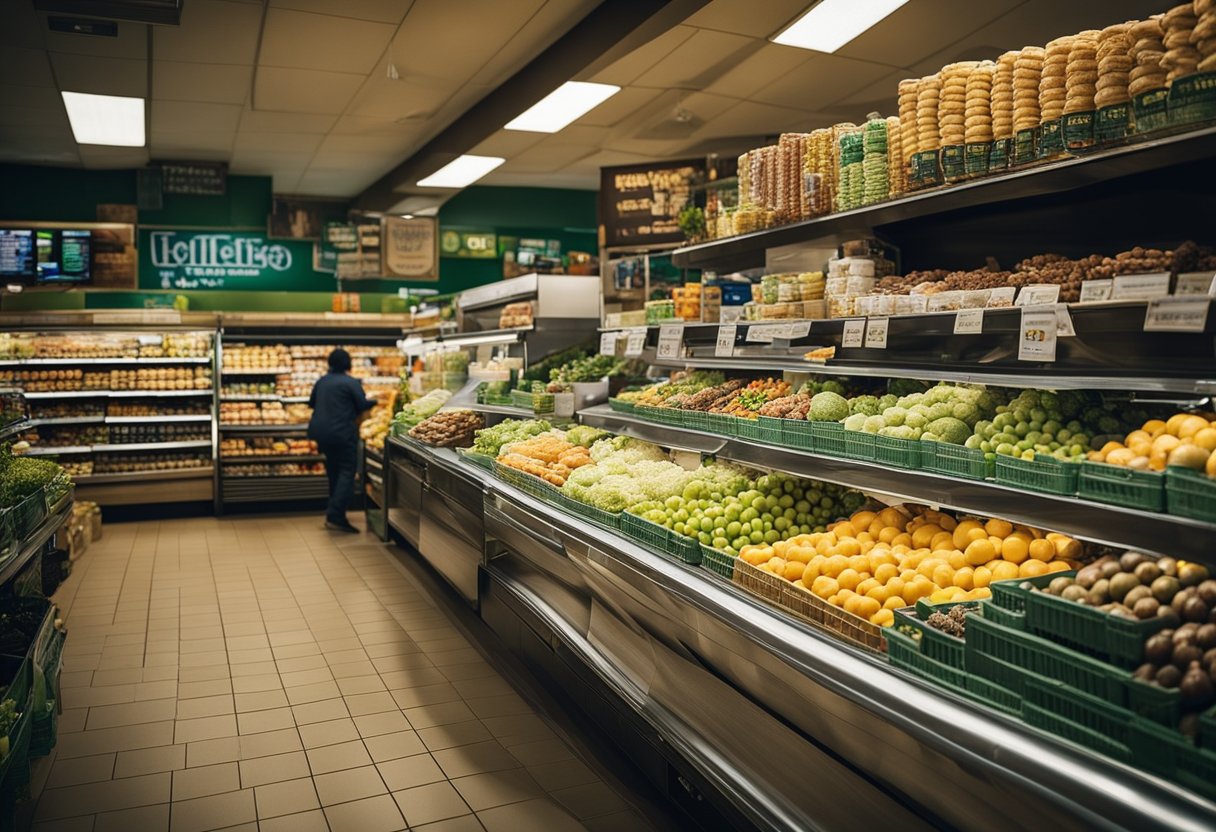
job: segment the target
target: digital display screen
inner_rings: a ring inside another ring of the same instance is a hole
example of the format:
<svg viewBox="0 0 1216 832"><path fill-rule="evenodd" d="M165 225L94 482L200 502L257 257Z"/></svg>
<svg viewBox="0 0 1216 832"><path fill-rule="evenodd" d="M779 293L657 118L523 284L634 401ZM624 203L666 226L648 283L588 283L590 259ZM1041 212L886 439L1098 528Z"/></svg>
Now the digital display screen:
<svg viewBox="0 0 1216 832"><path fill-rule="evenodd" d="M91 231L87 229L62 229L64 230L35 231L35 245L38 283L50 284L81 283L90 281L92 258Z"/></svg>
<svg viewBox="0 0 1216 832"><path fill-rule="evenodd" d="M35 273L33 230L17 229L0 229L0 276L9 277L32 277Z"/></svg>

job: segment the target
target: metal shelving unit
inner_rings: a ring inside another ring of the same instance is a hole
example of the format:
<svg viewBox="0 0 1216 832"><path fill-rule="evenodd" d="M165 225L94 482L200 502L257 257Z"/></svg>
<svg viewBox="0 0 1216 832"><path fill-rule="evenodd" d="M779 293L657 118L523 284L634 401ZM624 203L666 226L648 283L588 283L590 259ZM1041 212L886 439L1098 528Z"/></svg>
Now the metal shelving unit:
<svg viewBox="0 0 1216 832"><path fill-rule="evenodd" d="M40 553L46 544L63 525L71 515L74 500L68 499L56 512L47 516L34 532L21 541L15 554L0 564L0 586L5 585L24 569L36 555Z"/></svg>
<svg viewBox="0 0 1216 832"><path fill-rule="evenodd" d="M233 434L248 433L299 433L308 430L308 424L287 424L283 425L263 424L242 425L233 423L219 423L220 432Z"/></svg>
<svg viewBox="0 0 1216 832"><path fill-rule="evenodd" d="M229 455L220 457L220 464L265 463L322 462L325 457L319 454L301 455L279 454L267 454L265 455Z"/></svg>
<svg viewBox="0 0 1216 832"><path fill-rule="evenodd" d="M175 390L151 390L147 391L131 390L90 390L25 392L27 400L79 398L136 398L140 397L155 398L188 397L213 397L214 391L210 388L205 389Z"/></svg>
<svg viewBox="0 0 1216 832"><path fill-rule="evenodd" d="M132 366L198 364L209 364L212 359L208 356L192 356L188 357L153 357L139 358L135 357L51 358L7 359L0 360L0 367L47 366Z"/></svg>

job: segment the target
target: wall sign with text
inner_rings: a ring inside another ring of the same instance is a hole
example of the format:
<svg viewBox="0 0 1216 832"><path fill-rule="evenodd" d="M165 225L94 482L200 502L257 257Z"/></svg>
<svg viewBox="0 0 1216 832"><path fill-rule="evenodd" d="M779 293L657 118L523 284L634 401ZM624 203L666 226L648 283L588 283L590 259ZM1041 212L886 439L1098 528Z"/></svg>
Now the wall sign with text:
<svg viewBox="0 0 1216 832"><path fill-rule="evenodd" d="M692 201L693 182L705 179L706 167L704 158L671 162L601 168L599 221L602 234L601 244L607 247L683 242L685 237L678 224L679 213Z"/></svg>
<svg viewBox="0 0 1216 832"><path fill-rule="evenodd" d="M430 217L403 218L385 216L382 221L383 276L414 280L439 280L437 235L437 221ZM491 241L490 252L495 250Z"/></svg>
<svg viewBox="0 0 1216 832"><path fill-rule="evenodd" d="M143 229L140 233L140 288L175 290L332 291L332 277L314 272L312 268L312 245L303 241L271 240L263 233L223 231L203 232Z"/></svg>

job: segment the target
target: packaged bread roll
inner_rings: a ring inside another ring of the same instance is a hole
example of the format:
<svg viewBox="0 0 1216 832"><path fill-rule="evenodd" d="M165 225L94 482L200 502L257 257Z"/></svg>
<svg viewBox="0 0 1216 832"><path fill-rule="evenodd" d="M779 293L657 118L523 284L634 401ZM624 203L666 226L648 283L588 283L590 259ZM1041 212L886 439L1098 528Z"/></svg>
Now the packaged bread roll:
<svg viewBox="0 0 1216 832"><path fill-rule="evenodd" d="M994 140L1009 139L1013 137L1014 109L1014 89L1013 85L1014 63L1019 53L1014 50L1001 55L995 66L990 102Z"/></svg>
<svg viewBox="0 0 1216 832"><path fill-rule="evenodd" d="M1159 15L1136 23L1131 26L1128 33L1131 42L1130 53L1133 60L1133 65L1129 73L1129 82L1128 95L1133 98L1144 93L1166 87L1168 71L1163 63L1165 49L1163 41L1164 35L1163 18Z"/></svg>
<svg viewBox="0 0 1216 832"><path fill-rule="evenodd" d="M1110 26L1102 30L1099 36L1096 54L1098 72L1094 104L1097 109L1127 103L1130 99L1128 88L1133 61L1130 51L1132 44L1129 32L1133 24L1129 22Z"/></svg>
<svg viewBox="0 0 1216 832"><path fill-rule="evenodd" d="M1040 88L1045 62L1045 50L1040 47L1026 47L1020 51L1014 61L1013 78L1013 111L1014 117L1013 130L1015 135L1020 131L1038 127L1042 118L1040 98Z"/></svg>
<svg viewBox="0 0 1216 832"><path fill-rule="evenodd" d="M1099 32L1092 30L1077 34L1072 41L1066 66L1066 95L1063 114L1094 111L1095 107L1096 86L1098 73L1097 66L1097 49Z"/></svg>

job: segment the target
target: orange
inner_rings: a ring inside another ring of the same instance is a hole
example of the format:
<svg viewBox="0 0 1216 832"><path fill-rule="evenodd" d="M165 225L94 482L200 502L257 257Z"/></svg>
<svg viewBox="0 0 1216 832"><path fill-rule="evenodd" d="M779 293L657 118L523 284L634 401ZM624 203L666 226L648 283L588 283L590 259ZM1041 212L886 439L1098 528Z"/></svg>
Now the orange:
<svg viewBox="0 0 1216 832"><path fill-rule="evenodd" d="M899 570L896 565L889 563L882 563L874 568L874 578L885 585L898 577Z"/></svg>
<svg viewBox="0 0 1216 832"><path fill-rule="evenodd" d="M942 564L933 571L932 578L933 583L940 587L944 587L951 586L953 583L955 572L948 564Z"/></svg>
<svg viewBox="0 0 1216 832"><path fill-rule="evenodd" d="M875 599L859 596L853 612L859 616L868 619L879 612L882 608L881 603Z"/></svg>
<svg viewBox="0 0 1216 832"><path fill-rule="evenodd" d="M1006 521L994 518L985 523L985 528L989 536L1004 538L1011 534L1014 531L1012 525Z"/></svg>
<svg viewBox="0 0 1216 832"><path fill-rule="evenodd" d="M1037 577L1048 573L1048 564L1035 558L1022 563L1019 568L1019 577Z"/></svg>
<svg viewBox="0 0 1216 832"><path fill-rule="evenodd" d="M882 583L873 578L867 578L863 580L856 586L855 591L861 595L868 595L871 590L882 587Z"/></svg>
<svg viewBox="0 0 1216 832"><path fill-rule="evenodd" d="M1036 539L1031 542L1028 547L1029 557L1044 561L1048 561L1054 558L1056 553L1055 547L1053 543L1045 539Z"/></svg>
<svg viewBox="0 0 1216 832"><path fill-rule="evenodd" d="M848 567L858 572L865 572L869 571L870 565L869 558L860 554L856 554L848 558Z"/></svg>
<svg viewBox="0 0 1216 832"><path fill-rule="evenodd" d="M1048 573L1053 573L1071 570L1072 566L1068 563L1064 561L1053 560L1047 564L1048 568Z"/></svg>
<svg viewBox="0 0 1216 832"><path fill-rule="evenodd" d="M793 581L801 578L805 569L805 564L795 560L786 561L782 575L787 581Z"/></svg>
<svg viewBox="0 0 1216 832"><path fill-rule="evenodd" d="M1012 580L1020 577L1020 571L1017 565L1008 561L1001 561L991 567L992 573L992 581Z"/></svg>
<svg viewBox="0 0 1216 832"><path fill-rule="evenodd" d="M832 555L826 558L821 568L821 574L834 578L839 576L844 570L848 568L848 559L840 555Z"/></svg>
<svg viewBox="0 0 1216 832"><path fill-rule="evenodd" d="M987 566L978 566L974 568L973 579L973 587L978 588L987 587L991 581L993 573Z"/></svg>
<svg viewBox="0 0 1216 832"><path fill-rule="evenodd" d="M997 555L996 550L990 540L985 539L983 540L976 540L969 543L965 552L965 558L967 563L973 566L981 565L993 559Z"/></svg>
<svg viewBox="0 0 1216 832"><path fill-rule="evenodd" d="M879 515L874 512L862 510L857 512L849 518L849 522L857 529L868 529L873 522L878 519Z"/></svg>
<svg viewBox="0 0 1216 832"><path fill-rule="evenodd" d="M953 542L953 536L950 532L942 531L935 535L930 542L929 548L936 550L939 549L951 549L955 548Z"/></svg>
<svg viewBox="0 0 1216 832"><path fill-rule="evenodd" d="M907 603L901 595L891 595L883 604L883 608L891 610L901 609L908 605Z"/></svg>
<svg viewBox="0 0 1216 832"><path fill-rule="evenodd" d="M893 625L894 621L894 615L892 610L888 609L881 609L870 617L871 623L881 627L885 627Z"/></svg>
<svg viewBox="0 0 1216 832"><path fill-rule="evenodd" d="M852 524L847 521L842 521L829 528L831 532L836 535L837 539L841 539L847 537L852 538L856 536L856 530Z"/></svg>
<svg viewBox="0 0 1216 832"><path fill-rule="evenodd" d="M1023 538L1015 536L1009 536L1002 542L1001 553L1003 559L1015 564L1020 564L1028 558L1029 554L1029 543Z"/></svg>

